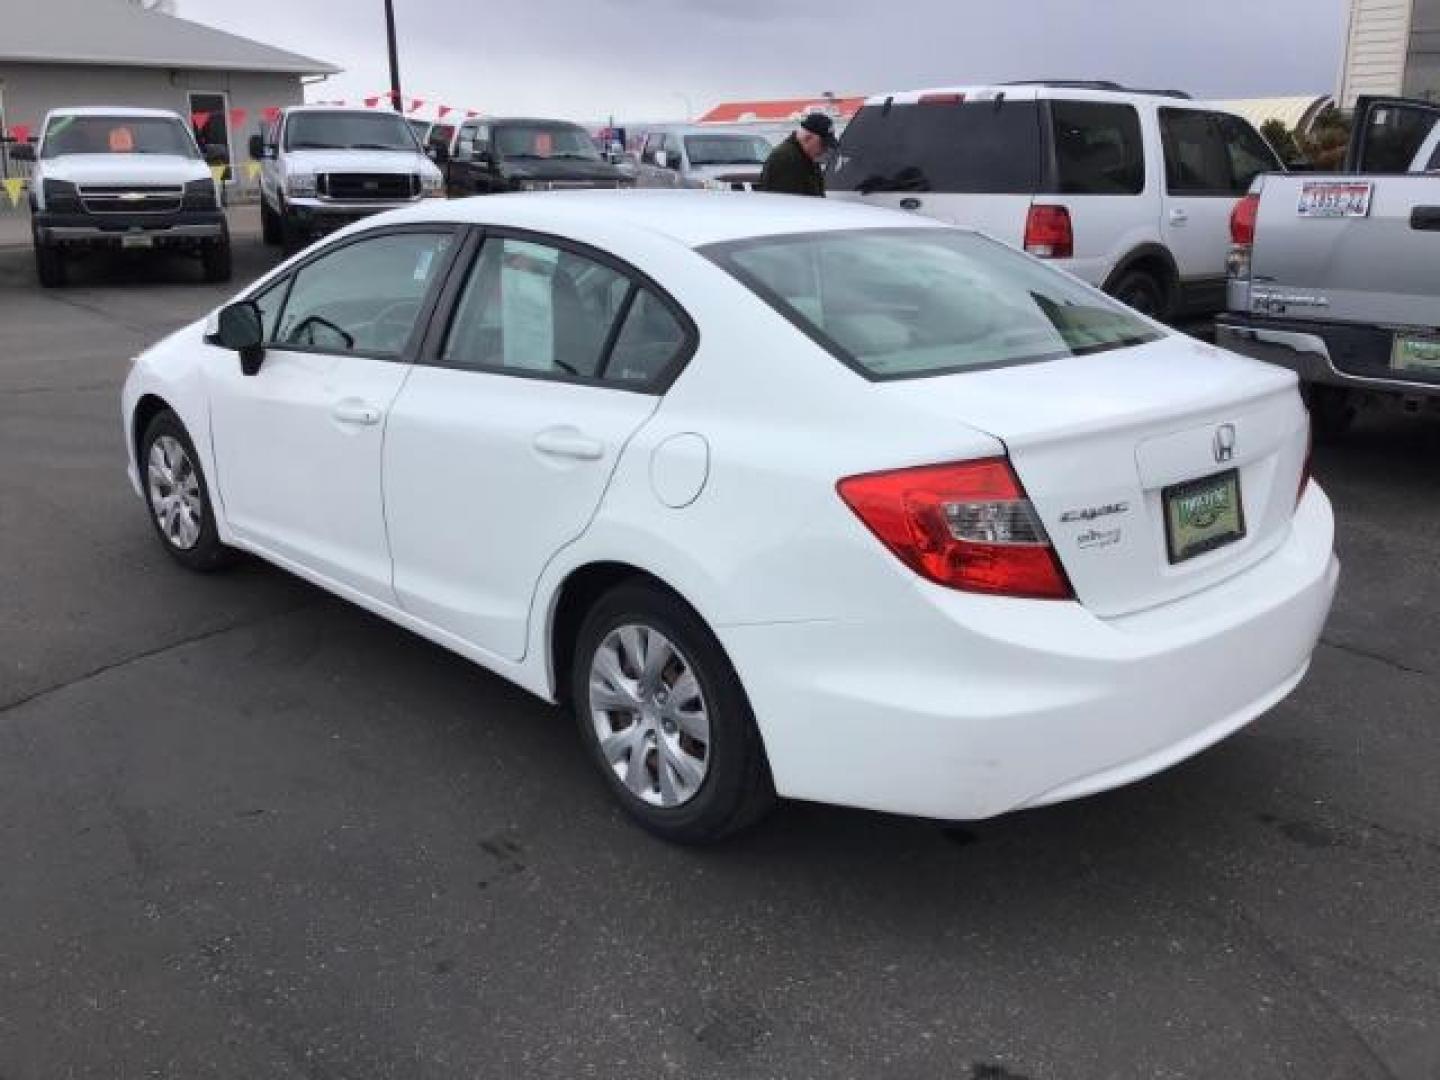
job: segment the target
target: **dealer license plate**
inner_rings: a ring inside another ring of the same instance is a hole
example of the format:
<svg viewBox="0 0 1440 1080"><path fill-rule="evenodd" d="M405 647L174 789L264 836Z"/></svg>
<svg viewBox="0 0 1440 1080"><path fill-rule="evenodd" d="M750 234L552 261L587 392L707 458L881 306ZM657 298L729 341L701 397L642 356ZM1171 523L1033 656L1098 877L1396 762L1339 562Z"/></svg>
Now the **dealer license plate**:
<svg viewBox="0 0 1440 1080"><path fill-rule="evenodd" d="M1246 535L1238 469L1222 473L1173 486L1164 490L1163 499L1169 560L1173 565L1236 541Z"/></svg>
<svg viewBox="0 0 1440 1080"><path fill-rule="evenodd" d="M145 234L130 234L128 233L121 236L121 247L127 249L140 249L153 247L154 242L153 237Z"/></svg>
<svg viewBox="0 0 1440 1080"><path fill-rule="evenodd" d="M1297 210L1298 216L1313 218L1343 218L1368 216L1373 192L1373 183L1356 181L1346 182L1317 181L1302 183L1301 193Z"/></svg>
<svg viewBox="0 0 1440 1080"><path fill-rule="evenodd" d="M1391 367L1396 370L1431 375L1440 375L1440 335L1428 335L1396 334L1393 340L1391 359Z"/></svg>

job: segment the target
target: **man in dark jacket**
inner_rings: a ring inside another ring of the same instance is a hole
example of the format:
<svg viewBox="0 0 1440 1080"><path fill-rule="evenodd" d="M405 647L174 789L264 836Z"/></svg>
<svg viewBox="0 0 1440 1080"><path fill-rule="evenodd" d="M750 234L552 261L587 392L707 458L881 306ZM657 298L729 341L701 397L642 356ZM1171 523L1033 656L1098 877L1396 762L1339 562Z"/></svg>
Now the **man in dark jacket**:
<svg viewBox="0 0 1440 1080"><path fill-rule="evenodd" d="M774 193L824 197L826 192L819 159L839 143L833 132L833 123L830 117L818 112L807 115L798 128L772 151L764 165L757 190Z"/></svg>

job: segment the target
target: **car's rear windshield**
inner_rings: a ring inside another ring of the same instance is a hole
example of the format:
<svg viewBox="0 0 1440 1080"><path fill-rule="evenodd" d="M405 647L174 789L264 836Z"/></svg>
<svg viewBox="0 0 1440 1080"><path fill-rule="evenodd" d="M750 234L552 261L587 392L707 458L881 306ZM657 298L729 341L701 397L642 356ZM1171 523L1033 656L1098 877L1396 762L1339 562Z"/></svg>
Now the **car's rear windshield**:
<svg viewBox="0 0 1440 1080"><path fill-rule="evenodd" d="M371 113L327 112L295 112L288 118L285 131L285 149L290 150L337 150L366 149L388 151L418 151L417 137L409 124L396 114L379 111Z"/></svg>
<svg viewBox="0 0 1440 1080"><path fill-rule="evenodd" d="M44 137L42 157L49 158L74 154L144 154L169 155L198 158L199 154L193 139L179 120L164 117L142 116L90 116L62 115L51 120Z"/></svg>
<svg viewBox="0 0 1440 1080"><path fill-rule="evenodd" d="M1151 324L1103 294L997 242L953 228L900 228L824 232L750 239L705 247L702 251L833 354L868 378L879 380L920 377L1096 353L1158 340L1162 335Z"/></svg>
<svg viewBox="0 0 1440 1080"><path fill-rule="evenodd" d="M763 164L772 150L770 143L762 137L740 133L709 133L702 135L690 135L685 137L685 144L692 166L704 166L746 164Z"/></svg>
<svg viewBox="0 0 1440 1080"><path fill-rule="evenodd" d="M1002 99L955 103L871 105L861 109L845 130L827 181L832 190L885 191L918 191L942 193L1030 194L1039 190L1043 173L1040 111L1035 101L1009 101Z"/></svg>

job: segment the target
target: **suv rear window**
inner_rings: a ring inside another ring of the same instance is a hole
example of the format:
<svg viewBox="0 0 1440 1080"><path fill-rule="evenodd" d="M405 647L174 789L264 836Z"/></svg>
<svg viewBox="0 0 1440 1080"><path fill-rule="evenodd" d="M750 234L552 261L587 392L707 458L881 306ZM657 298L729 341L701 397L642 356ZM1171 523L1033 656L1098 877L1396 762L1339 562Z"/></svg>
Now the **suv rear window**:
<svg viewBox="0 0 1440 1080"><path fill-rule="evenodd" d="M1053 128L1059 192L1063 194L1101 195L1132 195L1142 193L1145 183L1145 162L1139 116L1134 106L1090 101L1054 100L1050 105Z"/></svg>
<svg viewBox="0 0 1440 1080"><path fill-rule="evenodd" d="M926 191L940 193L1032 194L1039 189L1042 172L1039 109L1034 101L987 100L950 104L873 105L862 108L846 129L827 183L834 190L885 191Z"/></svg>
<svg viewBox="0 0 1440 1080"><path fill-rule="evenodd" d="M761 238L711 246L701 250L836 357L871 380L911 378L1095 353L1156 340L1162 335L1131 311L1102 294L995 241L967 232L939 227L849 230Z"/></svg>

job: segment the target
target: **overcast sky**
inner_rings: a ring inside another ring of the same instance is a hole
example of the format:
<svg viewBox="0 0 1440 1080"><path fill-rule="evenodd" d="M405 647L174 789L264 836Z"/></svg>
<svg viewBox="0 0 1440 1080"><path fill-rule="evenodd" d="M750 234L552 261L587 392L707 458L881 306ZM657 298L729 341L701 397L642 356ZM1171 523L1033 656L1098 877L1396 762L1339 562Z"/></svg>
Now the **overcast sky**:
<svg viewBox="0 0 1440 1080"><path fill-rule="evenodd" d="M536 113L579 119L677 117L727 99L855 93L1035 77L1109 78L1135 85L1184 89L1202 97L1333 93L1345 24L1346 0L807 0L395 0L405 95L498 114ZM347 70L309 96L357 100L388 86L381 0L178 0L180 15L332 62Z"/></svg>

